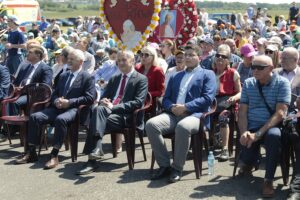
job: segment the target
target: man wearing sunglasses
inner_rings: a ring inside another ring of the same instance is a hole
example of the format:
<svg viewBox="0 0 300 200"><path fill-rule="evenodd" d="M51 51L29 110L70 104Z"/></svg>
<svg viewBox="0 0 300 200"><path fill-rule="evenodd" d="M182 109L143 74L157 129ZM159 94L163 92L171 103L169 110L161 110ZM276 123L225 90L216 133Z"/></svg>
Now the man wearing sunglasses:
<svg viewBox="0 0 300 200"><path fill-rule="evenodd" d="M288 80L272 72L273 68L272 59L264 55L254 57L251 68L254 77L249 78L244 82L241 96L239 112L238 123L241 135L240 140L242 146L240 158L242 165L239 171L240 176L241 175L251 174L252 167L258 163L259 157L259 152L260 144L264 144L266 151L266 171L262 191L262 197L272 197L274 194L273 181L276 167L280 157L281 141L281 131L277 126L284 118L291 100L291 93L290 84Z"/></svg>

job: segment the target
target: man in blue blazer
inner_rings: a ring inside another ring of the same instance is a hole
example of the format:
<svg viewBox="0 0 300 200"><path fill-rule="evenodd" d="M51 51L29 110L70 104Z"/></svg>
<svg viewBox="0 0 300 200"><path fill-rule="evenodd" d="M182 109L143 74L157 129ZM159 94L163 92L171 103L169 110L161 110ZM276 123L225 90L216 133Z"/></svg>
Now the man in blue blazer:
<svg viewBox="0 0 300 200"><path fill-rule="evenodd" d="M68 65L70 70L62 74L52 95L51 103L50 107L35 113L30 116L28 130L28 150L22 158L16 161L16 164L21 164L37 161L36 149L35 146L39 144L39 134L43 125L53 123L55 128L53 147L51 154L51 159L45 164L45 169L50 169L55 167L59 164L58 157L58 153L63 143L65 135L67 134L67 125L75 120L77 110L80 105L91 105L94 101L96 90L94 80L88 73L82 70L82 66L84 59L84 55L82 51L73 49L68 56Z"/></svg>
<svg viewBox="0 0 300 200"><path fill-rule="evenodd" d="M200 120L199 118L203 112L208 112L214 99L216 92L216 80L213 71L204 69L199 66L199 57L200 51L197 46L187 46L185 49L185 54L186 70L180 72L171 78L168 84L162 104L164 109L166 112L148 120L146 124L146 131L157 162L160 167L157 173L153 175L152 180L160 179L169 175L169 182L173 183L178 181L181 179L183 167L184 166L190 143L190 135L198 133ZM171 166L169 155L162 135L171 133L175 131L175 141L174 158Z"/></svg>

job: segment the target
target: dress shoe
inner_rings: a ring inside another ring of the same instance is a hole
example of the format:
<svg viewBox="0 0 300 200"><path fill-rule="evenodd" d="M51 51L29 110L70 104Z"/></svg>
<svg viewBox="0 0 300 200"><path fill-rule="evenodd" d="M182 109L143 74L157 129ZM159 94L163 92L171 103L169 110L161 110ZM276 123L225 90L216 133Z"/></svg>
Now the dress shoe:
<svg viewBox="0 0 300 200"><path fill-rule="evenodd" d="M92 160L98 160L103 158L104 154L102 150L103 149L97 148L95 149L94 149L92 153L89 154L89 159Z"/></svg>
<svg viewBox="0 0 300 200"><path fill-rule="evenodd" d="M252 172L253 166L247 165L246 166L245 164L241 166L238 172L238 175L241 176L252 176Z"/></svg>
<svg viewBox="0 0 300 200"><path fill-rule="evenodd" d="M75 173L78 175L84 175L89 174L93 172L98 168L97 164L95 160L88 160L88 162L84 164L83 168Z"/></svg>
<svg viewBox="0 0 300 200"><path fill-rule="evenodd" d="M38 160L38 157L35 151L31 153L29 152L28 152L21 158L15 161L15 164L23 164L35 162Z"/></svg>
<svg viewBox="0 0 300 200"><path fill-rule="evenodd" d="M172 168L172 171L169 177L169 181L170 183L174 183L178 182L181 178L182 176L182 172L178 170Z"/></svg>
<svg viewBox="0 0 300 200"><path fill-rule="evenodd" d="M122 146L120 147L116 150L117 153L121 153L122 151Z"/></svg>
<svg viewBox="0 0 300 200"><path fill-rule="evenodd" d="M295 193L290 193L287 199L288 200L300 200L300 193L293 192Z"/></svg>
<svg viewBox="0 0 300 200"><path fill-rule="evenodd" d="M273 182L271 181L264 181L262 190L262 194L263 198L272 198L274 194Z"/></svg>
<svg viewBox="0 0 300 200"><path fill-rule="evenodd" d="M45 164L44 169L52 169L56 167L59 163L58 156L52 156L50 160Z"/></svg>
<svg viewBox="0 0 300 200"><path fill-rule="evenodd" d="M151 180L156 180L161 179L169 175L171 171L171 168L169 167L160 167L154 175L152 175Z"/></svg>

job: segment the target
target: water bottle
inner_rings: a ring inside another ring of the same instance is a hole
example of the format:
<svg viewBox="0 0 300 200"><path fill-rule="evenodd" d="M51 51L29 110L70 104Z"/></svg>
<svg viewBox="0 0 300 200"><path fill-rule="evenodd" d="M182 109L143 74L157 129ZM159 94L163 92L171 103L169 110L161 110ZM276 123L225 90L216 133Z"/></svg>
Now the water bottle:
<svg viewBox="0 0 300 200"><path fill-rule="evenodd" d="M213 176L214 174L214 163L215 159L212 151L210 151L208 157L208 162L207 160L208 164L208 175Z"/></svg>

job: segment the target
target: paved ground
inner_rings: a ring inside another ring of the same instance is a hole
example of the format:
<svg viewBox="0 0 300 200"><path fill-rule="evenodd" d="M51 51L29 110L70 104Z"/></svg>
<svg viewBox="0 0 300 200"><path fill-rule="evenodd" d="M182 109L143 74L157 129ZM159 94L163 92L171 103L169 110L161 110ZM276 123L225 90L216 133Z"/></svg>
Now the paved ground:
<svg viewBox="0 0 300 200"><path fill-rule="evenodd" d="M204 160L204 168L203 175L200 179L196 179L192 160L188 160L185 167L182 181L174 184L167 184L167 180L153 181L148 180L150 176L149 172L151 153L151 148L147 141L146 147L148 162L142 162L142 153L140 148L137 148L135 169L131 171L128 170L127 161L125 152L120 153L117 158L112 158L110 142L110 136L104 138L105 159L99 162L100 167L95 173L84 176L77 176L73 173L80 168L83 163L88 158L80 154L77 163L72 163L70 157L70 151L60 151L60 158L61 163L55 170L43 170L44 163L48 160L50 151L43 151L39 161L34 164L18 165L14 165L14 161L23 149L19 145L19 139L13 140L13 145L9 147L8 142L0 143L0 200L42 200L53 199L57 200L80 199L80 200L89 199L95 200L102 199L131 199L193 199L236 199L240 200L260 198L260 190L263 179L263 170L256 171L253 178L243 178L231 179L233 161L222 163L216 163L215 168L215 176L212 177L207 175L207 162ZM278 166L276 176L276 199L285 199L288 189L282 182L280 169ZM83 138L79 145L79 152L83 151Z"/></svg>

